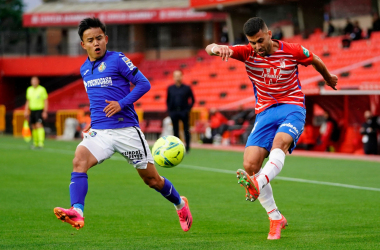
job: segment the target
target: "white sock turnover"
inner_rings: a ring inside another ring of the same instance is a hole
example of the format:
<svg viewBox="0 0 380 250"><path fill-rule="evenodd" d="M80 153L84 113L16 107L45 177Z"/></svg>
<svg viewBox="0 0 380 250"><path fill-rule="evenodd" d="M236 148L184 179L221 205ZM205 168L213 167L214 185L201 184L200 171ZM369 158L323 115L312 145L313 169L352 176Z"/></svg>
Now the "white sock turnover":
<svg viewBox="0 0 380 250"><path fill-rule="evenodd" d="M284 164L285 158L285 154L281 149L277 148L272 150L269 156L269 159L260 173L260 174L257 178L258 183L261 189L277 176L280 172L281 171Z"/></svg>
<svg viewBox="0 0 380 250"><path fill-rule="evenodd" d="M182 209L185 205L185 203L183 199L181 197L181 203L178 205L174 205L176 209L177 210L178 210Z"/></svg>

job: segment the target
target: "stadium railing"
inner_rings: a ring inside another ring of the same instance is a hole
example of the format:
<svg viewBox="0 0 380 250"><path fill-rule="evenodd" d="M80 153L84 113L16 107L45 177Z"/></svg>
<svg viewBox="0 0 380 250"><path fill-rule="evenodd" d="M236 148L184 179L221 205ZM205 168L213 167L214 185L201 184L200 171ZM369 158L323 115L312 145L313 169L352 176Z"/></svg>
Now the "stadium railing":
<svg viewBox="0 0 380 250"><path fill-rule="evenodd" d="M64 128L65 124L65 120L70 117L71 118L79 119L78 118L79 116L83 116L84 110L80 109L71 109L67 110L58 110L56 113L56 124L57 136L59 136L63 135ZM144 112L140 109L136 109L136 112L140 121L144 120L143 119Z"/></svg>
<svg viewBox="0 0 380 250"><path fill-rule="evenodd" d="M13 113L12 126L13 124L13 135L16 136L22 136L22 131L24 120L25 120L24 115L24 110L15 110Z"/></svg>
<svg viewBox="0 0 380 250"><path fill-rule="evenodd" d="M56 122L57 136L59 136L63 135L64 128L65 124L65 120L68 118L72 118L77 119L80 112L82 112L84 111L79 109L75 109L73 110L58 110L56 113Z"/></svg>
<svg viewBox="0 0 380 250"><path fill-rule="evenodd" d="M5 130L6 123L5 121L6 109L5 105L0 105L0 133L3 133Z"/></svg>

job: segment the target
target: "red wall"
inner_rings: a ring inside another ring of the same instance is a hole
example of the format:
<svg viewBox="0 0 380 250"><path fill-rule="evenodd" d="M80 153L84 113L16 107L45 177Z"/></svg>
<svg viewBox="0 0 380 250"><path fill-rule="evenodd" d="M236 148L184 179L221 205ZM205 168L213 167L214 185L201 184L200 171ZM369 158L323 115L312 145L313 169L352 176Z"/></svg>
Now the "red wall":
<svg viewBox="0 0 380 250"><path fill-rule="evenodd" d="M6 111L10 111L16 108L13 101L16 97L15 90L21 87L16 84L22 78L35 76L44 77L61 77L67 75L79 75L81 66L87 58L87 56L34 56L32 57L0 57L0 104L7 104ZM140 64L144 57L142 53L134 53L125 55L133 61L136 66Z"/></svg>
<svg viewBox="0 0 380 250"><path fill-rule="evenodd" d="M84 62L88 56L77 56L73 57L69 56L36 56L34 57L18 57L0 58L0 68L1 76L6 77L29 77L37 75L38 76L59 76L77 74L79 75L79 70L81 66ZM133 54L128 54L127 57L131 59L135 65L139 65L143 58L143 54L139 53L135 53Z"/></svg>

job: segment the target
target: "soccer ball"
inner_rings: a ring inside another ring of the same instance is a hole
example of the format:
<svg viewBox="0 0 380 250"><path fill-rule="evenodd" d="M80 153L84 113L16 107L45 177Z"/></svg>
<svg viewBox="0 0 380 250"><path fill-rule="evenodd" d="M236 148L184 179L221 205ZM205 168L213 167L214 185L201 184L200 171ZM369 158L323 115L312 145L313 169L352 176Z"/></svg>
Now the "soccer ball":
<svg viewBox="0 0 380 250"><path fill-rule="evenodd" d="M163 136L156 141L152 149L152 152L155 163L159 166L167 168L171 168L180 164L184 157L186 150L182 141L178 138L174 136Z"/></svg>

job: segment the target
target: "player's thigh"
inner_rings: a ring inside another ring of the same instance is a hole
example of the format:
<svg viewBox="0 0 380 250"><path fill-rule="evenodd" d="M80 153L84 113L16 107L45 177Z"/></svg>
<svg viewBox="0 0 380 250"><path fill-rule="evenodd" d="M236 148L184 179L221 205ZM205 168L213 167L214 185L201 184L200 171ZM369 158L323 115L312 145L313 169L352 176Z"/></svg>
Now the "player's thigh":
<svg viewBox="0 0 380 250"><path fill-rule="evenodd" d="M119 153L131 164L137 169L146 169L149 162L150 163L154 164L154 161L148 144L142 131L137 127L128 127L124 128L116 129L112 131L113 135L113 143L115 150Z"/></svg>
<svg viewBox="0 0 380 250"><path fill-rule="evenodd" d="M294 139L293 138L290 134L282 132L278 132L280 133L277 133L274 139L272 147L272 150L276 148L278 148L282 150L286 153L291 148L294 143Z"/></svg>
<svg viewBox="0 0 380 250"><path fill-rule="evenodd" d="M247 140L246 147L255 146L260 147L265 149L269 152L272 147L273 140L275 136L276 132L278 128L278 117L273 113L275 109L267 109L257 115L254 126Z"/></svg>
<svg viewBox="0 0 380 250"><path fill-rule="evenodd" d="M249 146L245 148L244 153L244 159L243 164L246 171L249 175L252 175L259 172L261 168L263 162L266 157L268 156L269 152L264 148L256 146Z"/></svg>
<svg viewBox="0 0 380 250"><path fill-rule="evenodd" d="M75 156L73 162L73 171L76 172L85 173L90 168L98 163L98 161L92 153L86 147L82 145L78 145L78 146L75 152Z"/></svg>
<svg viewBox="0 0 380 250"><path fill-rule="evenodd" d="M109 134L108 131L110 130L90 129L87 133L83 133L83 138L82 142L78 145L77 150L78 150L80 146L84 147L88 150L90 154L96 158L97 164L101 163L105 160L109 158L113 155L114 151L112 144L112 138Z"/></svg>
<svg viewBox="0 0 380 250"><path fill-rule="evenodd" d="M298 140L304 129L305 122L306 116L306 111L304 108L294 105L288 105L283 112L287 114L283 121L281 123L276 132L276 135L273 147L277 146L278 147L283 147L287 142L289 147L288 151L291 153L294 149ZM288 135L281 134L283 133Z"/></svg>

